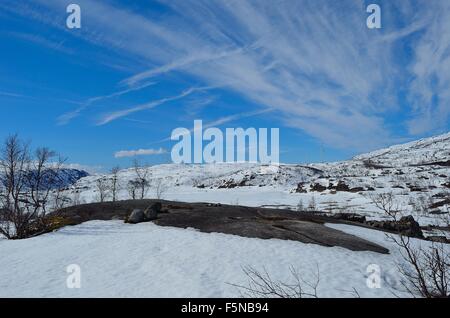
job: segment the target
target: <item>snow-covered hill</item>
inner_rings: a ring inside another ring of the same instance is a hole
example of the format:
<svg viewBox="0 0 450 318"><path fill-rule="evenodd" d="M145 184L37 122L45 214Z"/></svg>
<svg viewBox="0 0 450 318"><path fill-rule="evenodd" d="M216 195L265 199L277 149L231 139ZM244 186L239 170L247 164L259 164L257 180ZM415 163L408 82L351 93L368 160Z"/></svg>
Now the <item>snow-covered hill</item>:
<svg viewBox="0 0 450 318"><path fill-rule="evenodd" d="M250 163L231 163L196 165L168 164L147 167L147 177L150 185L146 196L150 198L160 197L168 199L192 202L197 201L227 203L255 206L264 206L285 207L293 209L310 207L331 212L355 212L363 214L370 218L378 218L383 215L380 210L374 206L371 197L381 192L392 192L405 213L412 213L425 224L433 223L437 218L427 213L431 211L438 213L444 212L450 207L446 204L430 209L433 204L438 203L449 197L450 187L450 168L446 163L450 158L450 132L443 135L395 146L359 156L347 161L340 162L303 165L282 164L278 166L272 166ZM96 188L97 180L101 178L110 182L112 175L92 175L80 179L65 193L70 197L75 197L72 201L79 203L99 201L99 193ZM129 182L137 178L134 168L119 171L119 199L129 199L130 195L127 189Z"/></svg>
<svg viewBox="0 0 450 318"><path fill-rule="evenodd" d="M450 132L442 135L422 139L404 144L391 146L391 147L360 155L353 158L356 160L369 160L373 162L385 165L392 166L420 165L441 162L447 162L450 158Z"/></svg>

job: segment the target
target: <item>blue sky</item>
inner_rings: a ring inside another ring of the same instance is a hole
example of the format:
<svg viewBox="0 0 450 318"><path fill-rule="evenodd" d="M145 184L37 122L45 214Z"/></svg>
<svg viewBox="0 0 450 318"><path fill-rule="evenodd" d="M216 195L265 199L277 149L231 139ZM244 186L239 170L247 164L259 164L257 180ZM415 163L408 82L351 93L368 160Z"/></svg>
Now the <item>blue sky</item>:
<svg viewBox="0 0 450 318"><path fill-rule="evenodd" d="M0 4L0 138L16 132L36 145L46 145L64 154L72 163L106 169L116 164L127 166L132 158L115 158L115 152L144 149L150 154L140 158L150 164L170 162L170 155L157 150L170 150L174 142L167 140L174 128L181 127L192 128L194 119L202 119L205 125L216 124L218 128L280 127L280 158L282 162L328 161L346 159L356 154L389 145L449 131L450 98L450 2L446 0L425 1L295 0L170 0L148 1L41 0L27 1L3 0ZM382 30L369 30L366 26L366 8L372 2L382 7ZM71 2L81 6L82 29L66 28L66 8Z"/></svg>

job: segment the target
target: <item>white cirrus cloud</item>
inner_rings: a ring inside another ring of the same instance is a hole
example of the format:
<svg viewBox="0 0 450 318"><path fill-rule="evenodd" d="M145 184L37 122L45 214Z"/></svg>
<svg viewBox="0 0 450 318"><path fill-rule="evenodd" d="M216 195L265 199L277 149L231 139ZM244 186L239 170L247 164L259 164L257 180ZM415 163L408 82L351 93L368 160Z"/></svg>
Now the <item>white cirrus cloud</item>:
<svg viewBox="0 0 450 318"><path fill-rule="evenodd" d="M139 71L122 80L126 91L169 74L187 76L198 84L211 87L218 87L259 105L261 109L273 108L275 120L287 127L300 130L332 147L356 150L368 150L390 143L401 134L410 136L447 128L450 115L450 32L450 2L425 0L393 1L380 0L383 15L383 29L370 31L366 26L366 0L292 0L270 1L216 0L158 0L160 4L169 8L162 14L149 16L125 6L105 1L77 0L83 10L83 19L89 24L74 35L88 42L122 55L127 62L141 61ZM6 11L26 16L58 28L53 18L55 12L64 12L65 0L35 0L29 2L40 5L24 5L18 1L4 0ZM128 115L147 110L188 95L170 93L171 97L125 108L104 115L96 124L104 125ZM187 82L188 87L195 84Z"/></svg>
<svg viewBox="0 0 450 318"><path fill-rule="evenodd" d="M115 158L122 158L139 156L158 155L165 154L169 152L167 150L163 148L158 148L160 149L148 149L128 150L124 150L116 152L114 155Z"/></svg>

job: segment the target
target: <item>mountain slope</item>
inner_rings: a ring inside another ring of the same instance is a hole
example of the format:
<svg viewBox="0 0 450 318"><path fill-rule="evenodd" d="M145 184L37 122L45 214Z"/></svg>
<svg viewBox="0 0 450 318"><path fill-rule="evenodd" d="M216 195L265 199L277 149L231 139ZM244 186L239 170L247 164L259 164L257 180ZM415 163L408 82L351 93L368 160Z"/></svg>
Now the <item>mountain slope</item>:
<svg viewBox="0 0 450 318"><path fill-rule="evenodd" d="M436 162L445 162L450 160L450 132L442 135L422 139L404 144L396 145L390 147L354 157L354 160L370 160L374 162L391 165L398 166L430 164Z"/></svg>
<svg viewBox="0 0 450 318"><path fill-rule="evenodd" d="M147 181L150 183L145 198L162 198L175 201L194 202L208 202L238 205L276 207L295 209L301 207L333 213L346 212L353 212L362 214L369 218L384 218L383 212L373 202L372 198L381 193L392 193L405 215L412 214L423 224L432 224L438 220L438 216L446 212L450 207L446 202L450 192L450 166L443 164L449 160L450 142L450 133L391 147L359 156L347 161L304 165L286 164L274 166L251 163L229 163L196 165L178 164L167 164L148 167ZM99 178L111 180L111 175L92 175L80 179L65 193L73 204L97 202L100 198L96 183ZM117 196L120 201L130 199L129 182L138 178L133 168L120 171L118 175L119 190Z"/></svg>

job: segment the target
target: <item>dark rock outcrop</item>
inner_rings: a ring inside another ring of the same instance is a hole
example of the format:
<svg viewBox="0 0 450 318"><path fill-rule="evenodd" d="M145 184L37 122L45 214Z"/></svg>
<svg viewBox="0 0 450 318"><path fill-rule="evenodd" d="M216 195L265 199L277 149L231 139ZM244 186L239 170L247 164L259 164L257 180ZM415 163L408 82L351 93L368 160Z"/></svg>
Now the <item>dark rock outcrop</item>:
<svg viewBox="0 0 450 318"><path fill-rule="evenodd" d="M366 222L368 225L384 230L392 232L411 237L423 239L424 238L423 233L420 226L417 221L415 221L414 217L410 215L411 216L406 216L402 217L399 221L370 221Z"/></svg>
<svg viewBox="0 0 450 318"><path fill-rule="evenodd" d="M355 213L337 213L332 216L338 219L343 220L360 223L365 223L366 221L366 217Z"/></svg>
<svg viewBox="0 0 450 318"><path fill-rule="evenodd" d="M231 234L250 238L290 240L330 247L337 246L356 251L370 251L382 253L390 253L386 248L356 236L325 226L325 223L345 223L347 221L312 213L303 213L280 209L257 208L229 205L222 205L203 203L189 203L153 200L130 200L126 201L109 202L89 204L66 208L58 212L61 217L66 218L76 224L91 220L110 220L115 216L119 216L129 221L135 209L140 210L134 213L140 219L146 208L157 202L162 204L161 212L156 220L151 221L158 225L183 228L194 228L202 232Z"/></svg>
<svg viewBox="0 0 450 318"><path fill-rule="evenodd" d="M313 184L310 186L310 190L316 192L322 192L328 189L324 186L320 184L316 183L317 184Z"/></svg>

